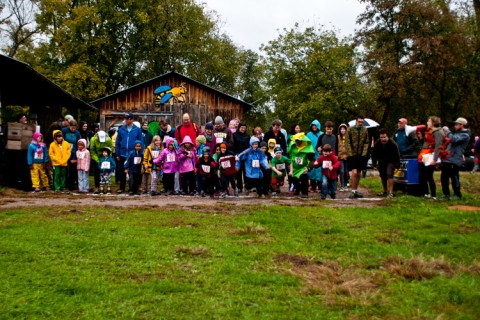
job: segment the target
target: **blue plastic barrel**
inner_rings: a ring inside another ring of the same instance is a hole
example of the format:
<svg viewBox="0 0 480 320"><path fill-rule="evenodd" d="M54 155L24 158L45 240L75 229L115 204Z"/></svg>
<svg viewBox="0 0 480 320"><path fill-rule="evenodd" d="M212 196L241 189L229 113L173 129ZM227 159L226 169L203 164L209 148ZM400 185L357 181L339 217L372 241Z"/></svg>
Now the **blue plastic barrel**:
<svg viewBox="0 0 480 320"><path fill-rule="evenodd" d="M416 158L400 158L400 168L394 176L394 182L400 184L410 185L414 185L419 184L419 180L418 159Z"/></svg>

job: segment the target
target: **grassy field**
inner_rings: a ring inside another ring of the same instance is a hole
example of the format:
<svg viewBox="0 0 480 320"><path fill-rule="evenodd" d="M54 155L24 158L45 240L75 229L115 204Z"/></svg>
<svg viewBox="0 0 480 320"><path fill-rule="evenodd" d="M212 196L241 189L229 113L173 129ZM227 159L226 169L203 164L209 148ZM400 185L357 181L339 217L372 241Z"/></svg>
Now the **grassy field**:
<svg viewBox="0 0 480 320"><path fill-rule="evenodd" d="M193 207L189 211L153 206L124 209L85 206L80 208L57 207L0 211L0 318L110 319L115 318L180 319L359 319L372 318L395 319L480 319L480 262L476 260L480 251L480 211L450 210L448 202L432 202L409 196L400 196L371 208L332 206L333 202L308 201L304 206L277 206L249 205L237 206L232 202ZM479 187L473 176L462 176L466 199L452 204L480 205L476 196ZM362 182L376 192L380 191L379 181L370 178Z"/></svg>

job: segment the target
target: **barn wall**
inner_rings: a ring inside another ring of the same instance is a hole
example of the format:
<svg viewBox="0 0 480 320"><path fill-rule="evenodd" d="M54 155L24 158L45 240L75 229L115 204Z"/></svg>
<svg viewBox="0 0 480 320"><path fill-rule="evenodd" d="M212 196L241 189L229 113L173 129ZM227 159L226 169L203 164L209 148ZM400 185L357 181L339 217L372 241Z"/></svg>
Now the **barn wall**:
<svg viewBox="0 0 480 320"><path fill-rule="evenodd" d="M182 121L182 117L184 113L189 113L192 119L192 121L202 126L207 122L213 121L216 116L220 115L226 123L231 119L236 118L242 119L244 115L243 109L244 107L241 103L233 99L229 99L222 94L220 94L214 90L206 90L186 81L182 78L177 76L173 76L162 80L159 79L145 83L144 85L137 87L101 101L100 110L100 121L103 128L108 128L123 119L123 113L130 112L136 115L136 121L159 121L163 119L169 119L171 125L178 126ZM155 89L162 85L168 85L173 88L183 85L186 89L184 96L184 102L176 102L172 105L168 102L160 106L155 106L155 101L156 97L153 93Z"/></svg>

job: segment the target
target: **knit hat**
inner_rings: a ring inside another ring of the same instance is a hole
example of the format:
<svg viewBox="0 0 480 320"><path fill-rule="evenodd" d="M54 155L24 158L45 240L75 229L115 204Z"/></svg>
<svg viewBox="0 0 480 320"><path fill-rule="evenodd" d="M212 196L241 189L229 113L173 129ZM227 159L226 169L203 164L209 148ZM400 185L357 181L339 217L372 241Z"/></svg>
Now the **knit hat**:
<svg viewBox="0 0 480 320"><path fill-rule="evenodd" d="M43 135L39 132L35 132L33 135L33 140L36 141L37 141L38 137Z"/></svg>
<svg viewBox="0 0 480 320"><path fill-rule="evenodd" d="M221 116L217 116L215 119L215 124L224 124L224 122Z"/></svg>
<svg viewBox="0 0 480 320"><path fill-rule="evenodd" d="M211 123L206 123L205 128L206 129L213 130L214 128L213 124Z"/></svg>
<svg viewBox="0 0 480 320"><path fill-rule="evenodd" d="M206 154L210 154L211 149L209 148L211 147L205 146L203 150L203 154L208 153Z"/></svg>
<svg viewBox="0 0 480 320"><path fill-rule="evenodd" d="M225 143L221 143L220 146L220 148L227 148L227 145Z"/></svg>
<svg viewBox="0 0 480 320"><path fill-rule="evenodd" d="M274 150L274 154L280 153L283 154L283 150L279 147L276 147Z"/></svg>
<svg viewBox="0 0 480 320"><path fill-rule="evenodd" d="M263 140L260 144L260 148L263 147L267 147L267 143L264 141Z"/></svg>
<svg viewBox="0 0 480 320"><path fill-rule="evenodd" d="M205 144L206 142L206 137L202 135L201 135L197 137L196 140L198 142L201 144Z"/></svg>

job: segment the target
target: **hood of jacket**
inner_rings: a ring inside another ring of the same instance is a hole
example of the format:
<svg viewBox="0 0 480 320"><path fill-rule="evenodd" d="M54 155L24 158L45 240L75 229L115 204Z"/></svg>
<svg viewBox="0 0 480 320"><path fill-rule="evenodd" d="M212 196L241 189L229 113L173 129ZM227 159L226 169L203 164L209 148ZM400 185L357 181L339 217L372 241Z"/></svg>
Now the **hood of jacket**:
<svg viewBox="0 0 480 320"><path fill-rule="evenodd" d="M56 134L60 132L61 134L61 130L54 130L52 134L54 141L55 139Z"/></svg>
<svg viewBox="0 0 480 320"><path fill-rule="evenodd" d="M169 137L165 139L165 144L168 149L168 145L171 143L173 143L174 144L174 148L175 150L175 146L174 139L171 137Z"/></svg>
<svg viewBox="0 0 480 320"><path fill-rule="evenodd" d="M316 126L319 132L321 129L321 125L319 121L315 119L315 120L312 121L309 127L311 132L312 130L313 132L312 127L313 125L317 125Z"/></svg>
<svg viewBox="0 0 480 320"><path fill-rule="evenodd" d="M296 152L301 152L301 151L314 153L311 140L302 132L296 134L292 136L290 144L288 149L290 150L293 146L296 146L298 151ZM299 146L296 145L296 140L298 140L302 141L301 145Z"/></svg>
<svg viewBox="0 0 480 320"><path fill-rule="evenodd" d="M184 137L182 142L181 145L182 146L187 143L189 143L193 145L193 144L191 139L188 135Z"/></svg>
<svg viewBox="0 0 480 320"><path fill-rule="evenodd" d="M250 148L254 149L252 147L253 143L257 142L258 143L261 141L257 138L255 137L251 137L253 138L250 138L250 143L249 141Z"/></svg>
<svg viewBox="0 0 480 320"><path fill-rule="evenodd" d="M344 127L345 129L349 129L348 128L347 124L342 123L342 124L339 125L338 130L338 134L341 135L341 128Z"/></svg>
<svg viewBox="0 0 480 320"><path fill-rule="evenodd" d="M268 140L267 149L268 152L274 152L275 148L277 143L275 139L271 138L273 139L270 139ZM272 148L270 148L270 144L273 143L274 145L274 147Z"/></svg>
<svg viewBox="0 0 480 320"><path fill-rule="evenodd" d="M87 147L87 143L85 139L79 139L77 143L78 145L78 142L82 142L84 145L84 151L85 151Z"/></svg>

